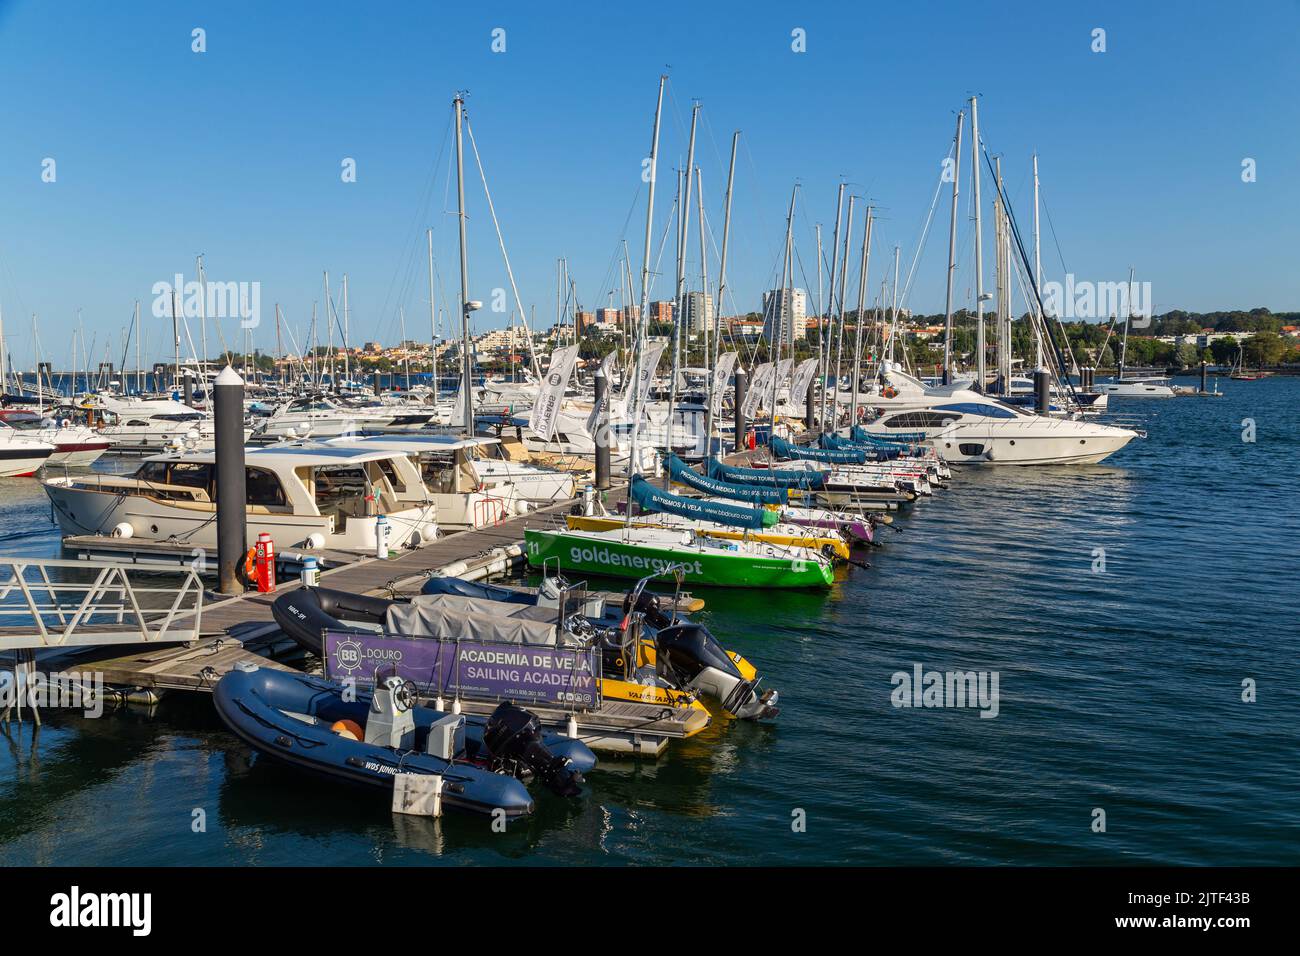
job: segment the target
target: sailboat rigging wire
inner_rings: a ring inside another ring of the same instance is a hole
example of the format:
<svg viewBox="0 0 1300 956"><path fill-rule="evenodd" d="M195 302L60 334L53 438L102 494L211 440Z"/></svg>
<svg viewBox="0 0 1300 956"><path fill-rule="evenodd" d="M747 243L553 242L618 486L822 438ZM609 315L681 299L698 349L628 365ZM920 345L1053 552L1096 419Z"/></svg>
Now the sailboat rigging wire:
<svg viewBox="0 0 1300 956"><path fill-rule="evenodd" d="M1045 341L1052 348L1043 354L1056 358L1056 366L1052 370L1058 382L1069 392L1071 399L1077 403L1077 393L1071 380L1065 371L1068 367L1060 345L1050 333L1038 289L1033 287L1034 301L1037 306L1037 311L1030 309L1031 322L1039 316L1043 316L1042 323L1044 327L1040 332ZM1000 196L1004 214L1022 265L1028 270L1029 260L1022 243L1014 212L1007 203L1005 193L998 180L992 160L985 147L982 151L994 185Z"/></svg>
<svg viewBox="0 0 1300 956"><path fill-rule="evenodd" d="M520 297L503 236L495 210L485 173L469 118L467 113L465 119L465 127L483 185L485 195L513 294L527 335L531 341L532 331ZM534 374L541 380L541 373L535 350L530 349L529 353L532 363Z"/></svg>
<svg viewBox="0 0 1300 956"><path fill-rule="evenodd" d="M395 311L389 314L390 304L394 297L394 288L397 288L396 296L399 301L405 300L414 281L417 257L423 250L424 229L418 225L422 221L428 221L432 218L429 214L436 181L436 175L445 158L453 129L454 117L447 116L442 143L436 156L428 171L420 201L414 208L406 232L410 238L404 244L407 249L404 266L400 254L394 266L379 315L388 315L390 323ZM404 272L404 276L398 286L398 272ZM444 287L439 278L438 289Z"/></svg>

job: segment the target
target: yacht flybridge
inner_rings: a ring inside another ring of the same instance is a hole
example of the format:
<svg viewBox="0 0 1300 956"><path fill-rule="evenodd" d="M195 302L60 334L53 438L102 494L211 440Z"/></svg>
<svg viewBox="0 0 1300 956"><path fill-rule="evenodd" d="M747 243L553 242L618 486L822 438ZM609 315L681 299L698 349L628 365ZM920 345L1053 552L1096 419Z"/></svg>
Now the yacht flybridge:
<svg viewBox="0 0 1300 956"><path fill-rule="evenodd" d="M529 504L547 504L572 498L575 493L575 478L570 472L514 461L503 455L501 439L492 437L462 437L449 435L400 434L333 439L331 443L406 452L417 459L426 484L432 493L457 494L482 492L511 503L510 514L523 513L528 508L518 506L519 501ZM439 501L440 522L446 527L461 523L450 518L443 502Z"/></svg>
<svg viewBox="0 0 1300 956"><path fill-rule="evenodd" d="M413 547L429 543L437 536L436 507L409 455L394 451L315 444L278 446L246 451L247 533L250 547L261 532L269 533L280 549L296 548L375 552L379 516L386 518L390 548ZM65 535L97 534L177 542L211 550L217 543L215 453L189 452L151 456L130 476L103 474L49 477L41 480Z"/></svg>

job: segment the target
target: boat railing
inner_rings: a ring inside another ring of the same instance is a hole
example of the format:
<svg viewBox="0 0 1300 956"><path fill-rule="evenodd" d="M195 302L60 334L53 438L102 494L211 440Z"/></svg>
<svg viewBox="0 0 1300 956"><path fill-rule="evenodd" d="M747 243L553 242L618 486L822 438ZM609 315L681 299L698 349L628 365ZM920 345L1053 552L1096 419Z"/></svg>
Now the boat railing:
<svg viewBox="0 0 1300 956"><path fill-rule="evenodd" d="M0 557L0 650L42 649L115 644L186 643L199 640L205 588L196 570L185 570L178 583L171 575L163 579L157 570L116 562L10 557Z"/></svg>

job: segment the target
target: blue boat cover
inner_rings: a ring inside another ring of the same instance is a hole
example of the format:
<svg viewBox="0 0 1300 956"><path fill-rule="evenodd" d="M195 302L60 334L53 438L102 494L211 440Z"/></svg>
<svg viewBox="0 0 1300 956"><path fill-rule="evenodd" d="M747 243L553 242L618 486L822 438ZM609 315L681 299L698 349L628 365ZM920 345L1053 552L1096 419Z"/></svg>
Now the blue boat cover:
<svg viewBox="0 0 1300 956"><path fill-rule="evenodd" d="M773 437L769 445L776 456L784 460L805 460L828 463L843 464L863 464L866 459L866 453L862 451L835 451L805 448L797 446L779 437Z"/></svg>
<svg viewBox="0 0 1300 956"><path fill-rule="evenodd" d="M860 426L854 426L852 430L852 441L881 446L897 446L904 447L923 442L927 439L923 432L909 433L898 433L887 438L869 433Z"/></svg>
<svg viewBox="0 0 1300 956"><path fill-rule="evenodd" d="M654 487L639 475L634 475L629 490L629 498L644 511L669 513L695 519L705 520L740 528L759 530L776 524L779 519L779 513L760 507L747 507L712 502L668 493Z"/></svg>
<svg viewBox="0 0 1300 956"><path fill-rule="evenodd" d="M788 499L788 493L785 489L733 483L725 480L706 476L696 471L675 455L670 453L665 460L672 480L703 492L720 497L749 502L753 504L785 504Z"/></svg>
<svg viewBox="0 0 1300 956"><path fill-rule="evenodd" d="M822 448L832 450L848 450L864 452L868 461L881 462L896 459L903 455L906 449L900 446L865 446L833 434L825 433L820 436L820 444Z"/></svg>
<svg viewBox="0 0 1300 956"><path fill-rule="evenodd" d="M825 474L819 471L807 470L797 470L759 469L727 465L711 456L707 461L708 476L727 481L787 489L794 488L817 490L825 487Z"/></svg>

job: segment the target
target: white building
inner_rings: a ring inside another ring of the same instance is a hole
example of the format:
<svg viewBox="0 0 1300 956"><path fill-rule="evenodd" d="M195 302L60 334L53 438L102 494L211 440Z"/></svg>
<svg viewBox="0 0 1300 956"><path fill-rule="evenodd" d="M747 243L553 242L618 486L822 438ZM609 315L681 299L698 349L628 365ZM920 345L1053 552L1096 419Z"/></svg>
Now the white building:
<svg viewBox="0 0 1300 956"><path fill-rule="evenodd" d="M684 303L686 324L684 326L686 333L691 336L701 335L707 327L711 336L716 334L717 326L714 315L713 299L702 292L687 292Z"/></svg>
<svg viewBox="0 0 1300 956"><path fill-rule="evenodd" d="M804 289L796 288L792 290L784 289L773 290L763 293L763 335L770 342L775 340L778 329L781 341L787 341L793 325L793 338L797 340L805 337L807 328L807 295Z"/></svg>

